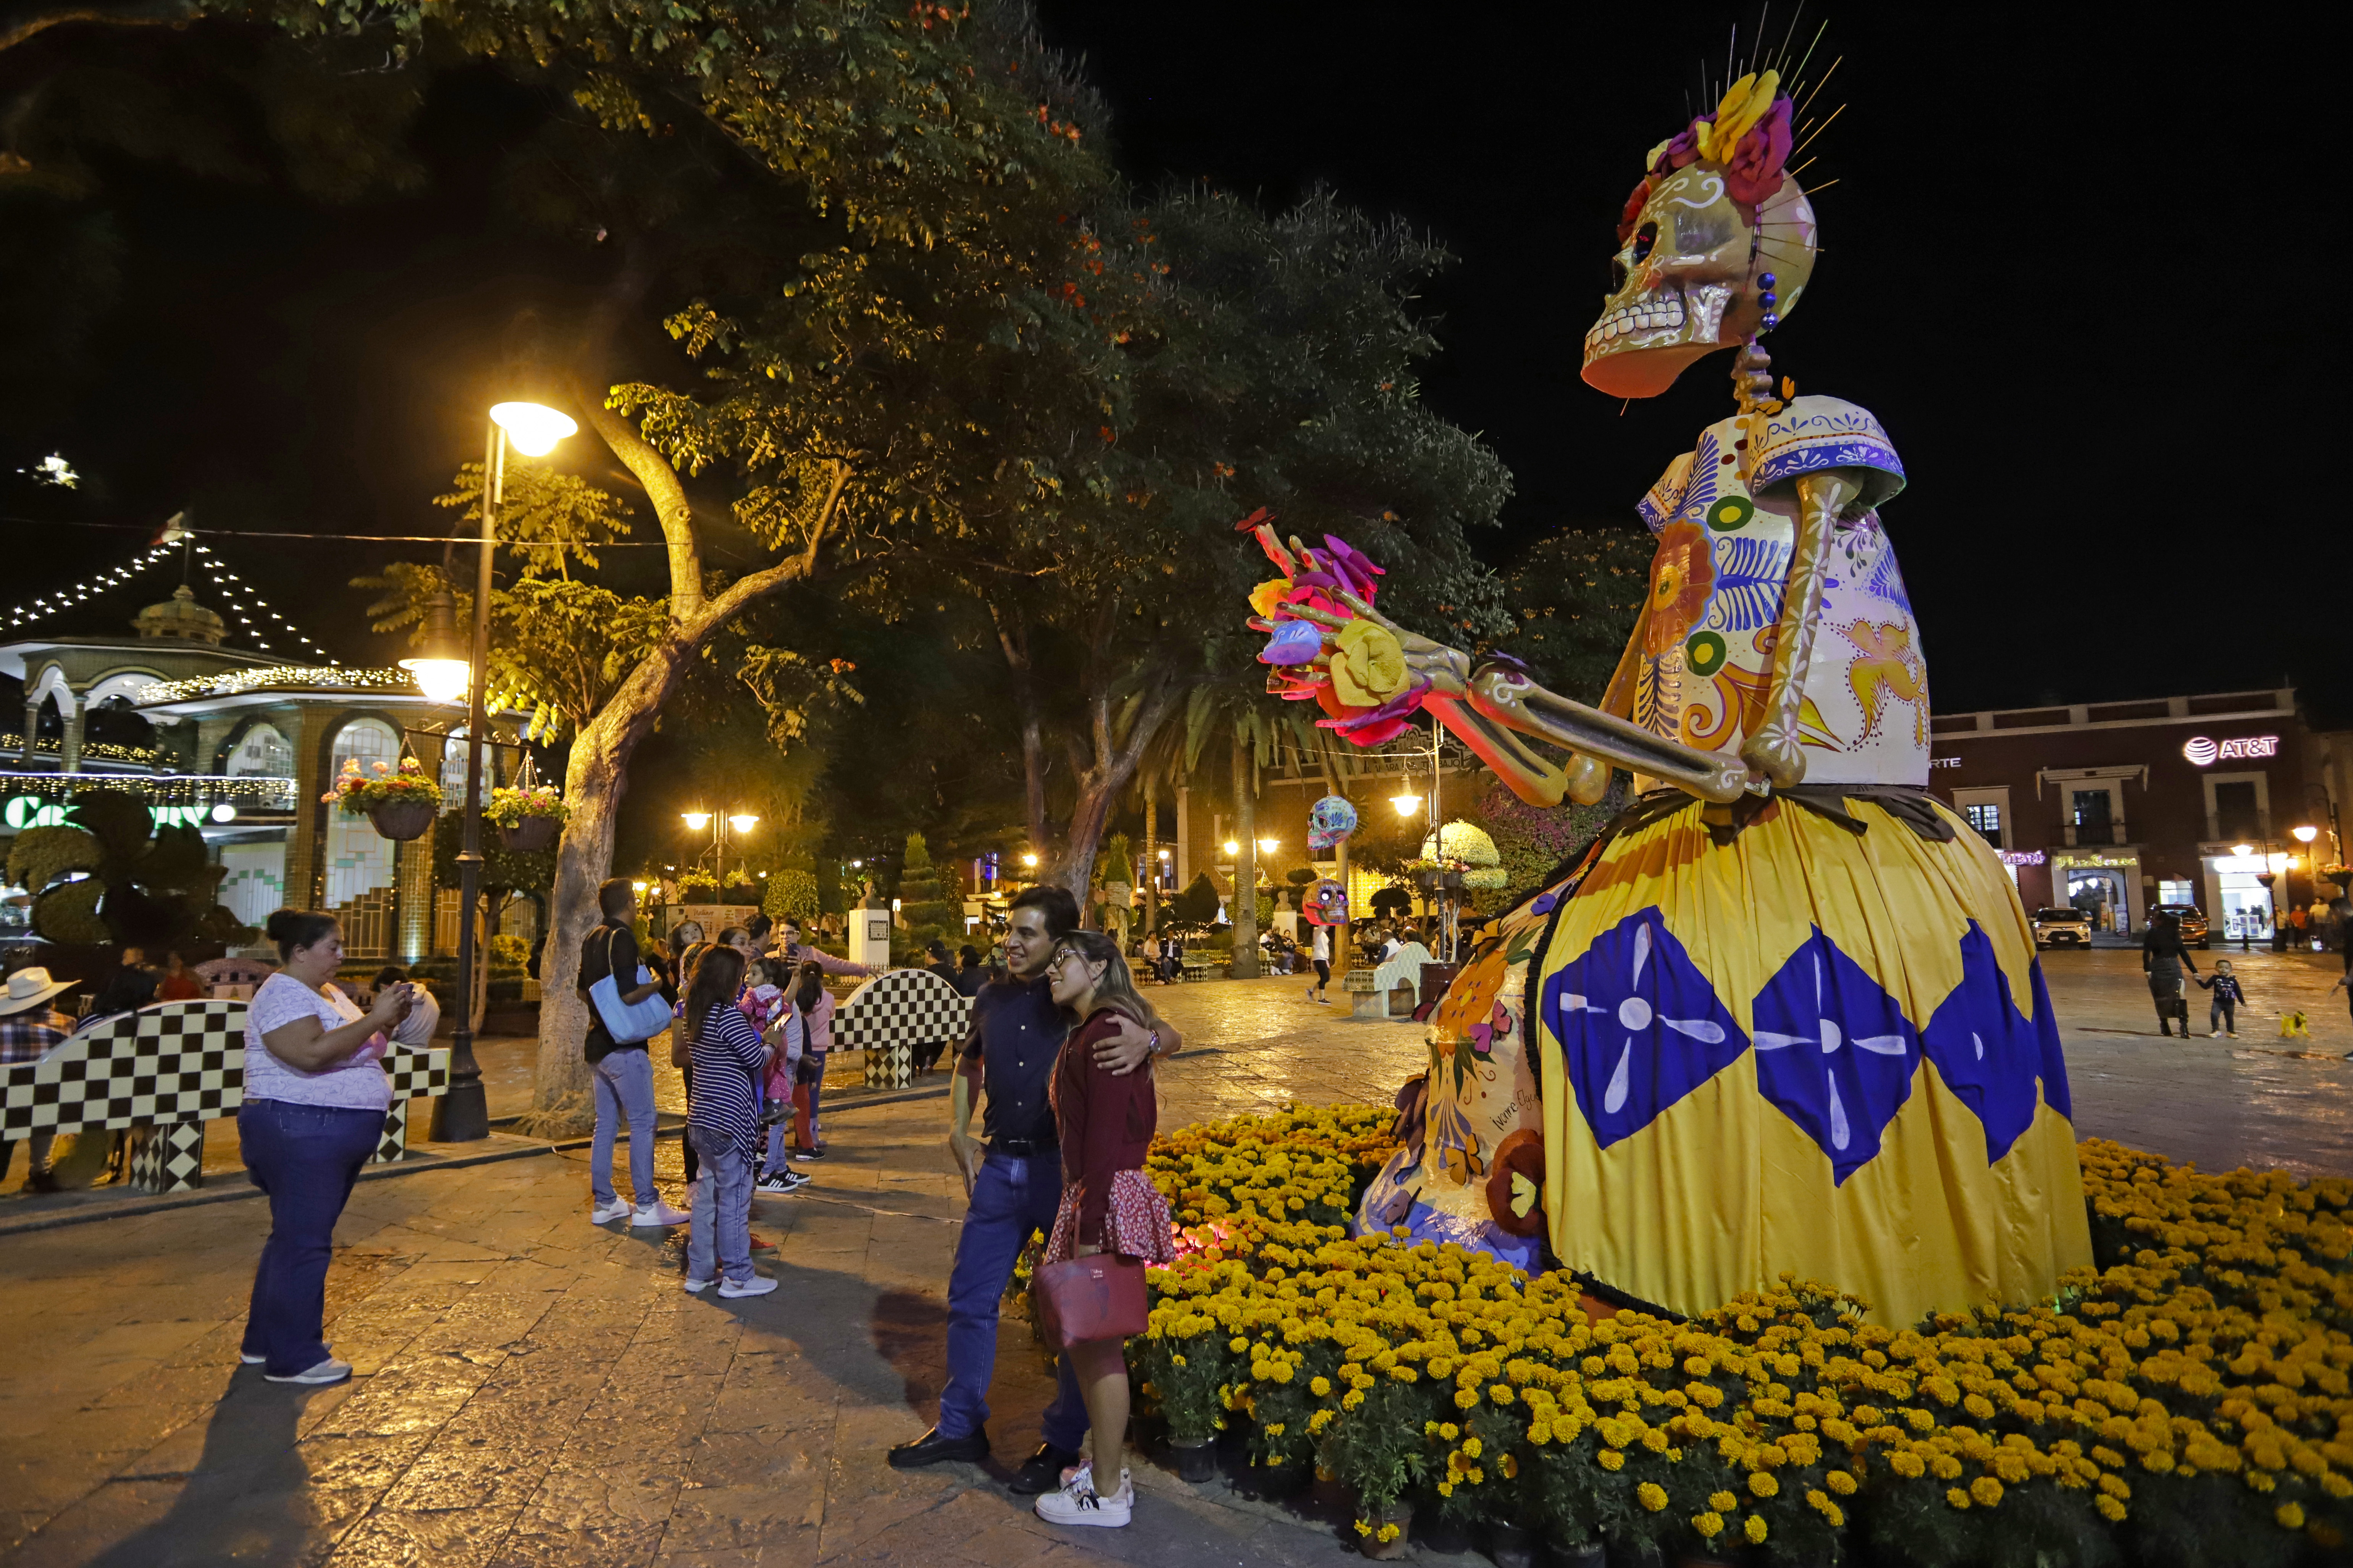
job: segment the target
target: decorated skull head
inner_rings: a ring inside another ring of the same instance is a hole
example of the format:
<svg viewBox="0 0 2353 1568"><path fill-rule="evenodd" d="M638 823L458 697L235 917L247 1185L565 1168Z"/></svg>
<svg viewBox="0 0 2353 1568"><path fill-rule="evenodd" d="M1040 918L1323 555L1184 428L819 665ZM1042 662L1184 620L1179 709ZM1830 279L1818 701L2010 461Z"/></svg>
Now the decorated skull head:
<svg viewBox="0 0 2353 1568"><path fill-rule="evenodd" d="M1303 911L1312 924L1332 926L1345 923L1350 919L1347 893L1342 883L1331 879L1323 879L1314 883L1305 893Z"/></svg>
<svg viewBox="0 0 2353 1568"><path fill-rule="evenodd" d="M1584 342L1584 380L1613 397L1648 397L1665 391L1687 364L1716 349L1736 345L1788 315L1810 278L1816 247L1816 221L1805 192L1783 172L1790 143L1790 106L1771 70L1736 82L1717 110L1651 152L1648 171L1622 213L1615 288Z"/></svg>

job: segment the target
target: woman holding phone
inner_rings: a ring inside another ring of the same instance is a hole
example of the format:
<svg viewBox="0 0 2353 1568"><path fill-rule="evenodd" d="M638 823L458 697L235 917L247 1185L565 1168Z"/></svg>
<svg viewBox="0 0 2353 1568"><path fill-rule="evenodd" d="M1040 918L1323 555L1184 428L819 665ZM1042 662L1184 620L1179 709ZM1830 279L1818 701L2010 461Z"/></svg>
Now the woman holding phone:
<svg viewBox="0 0 2353 1568"><path fill-rule="evenodd" d="M353 1368L333 1357L322 1339L323 1295L333 1230L361 1167L372 1157L382 1137L392 1089L381 1064L392 1030L409 1012L411 989L406 982L385 987L366 1014L332 984L343 959L339 925L332 914L282 909L270 916L267 928L284 966L263 983L250 1001L245 1034L243 1103L237 1117L242 1159L270 1204L271 1230L257 1268L241 1352L243 1363L261 1365L271 1382L329 1385L350 1378Z"/></svg>

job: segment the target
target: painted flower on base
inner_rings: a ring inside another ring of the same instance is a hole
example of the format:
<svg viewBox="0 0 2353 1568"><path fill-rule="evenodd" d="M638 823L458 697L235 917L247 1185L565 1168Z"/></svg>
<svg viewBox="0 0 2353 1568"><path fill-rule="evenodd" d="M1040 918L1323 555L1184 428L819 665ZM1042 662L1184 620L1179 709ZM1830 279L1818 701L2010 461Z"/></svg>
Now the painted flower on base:
<svg viewBox="0 0 2353 1568"><path fill-rule="evenodd" d="M1679 645L1704 614L1714 585L1714 549L1705 530L1693 521L1674 521L1660 531L1658 550L1654 557L1643 637L1644 652L1652 657L1662 656Z"/></svg>

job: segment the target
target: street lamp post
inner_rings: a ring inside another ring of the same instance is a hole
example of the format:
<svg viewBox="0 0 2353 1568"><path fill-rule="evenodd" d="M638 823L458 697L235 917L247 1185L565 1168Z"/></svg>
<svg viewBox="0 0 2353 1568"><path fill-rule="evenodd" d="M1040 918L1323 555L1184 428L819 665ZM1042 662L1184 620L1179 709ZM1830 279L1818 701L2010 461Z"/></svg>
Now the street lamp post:
<svg viewBox="0 0 2353 1568"><path fill-rule="evenodd" d="M477 1141L488 1136L487 1108L479 1063L474 1057L473 975L476 960L475 922L480 895L482 781L489 631L497 510L502 500L505 458L510 444L528 456L544 456L578 427L570 417L534 403L497 404L490 411L472 633L467 661L468 738L461 851L458 857L460 877L460 917L449 1088L437 1107L436 1137L442 1142ZM420 660L416 667L422 689L429 675L438 684L446 683L447 669L427 670L427 663L447 665L445 660Z"/></svg>
<svg viewBox="0 0 2353 1568"><path fill-rule="evenodd" d="M700 811L681 813L690 830L699 832L707 826L713 829L714 885L723 890L725 887L726 858L731 828L738 839L748 836L760 819L756 815L745 813L714 814Z"/></svg>

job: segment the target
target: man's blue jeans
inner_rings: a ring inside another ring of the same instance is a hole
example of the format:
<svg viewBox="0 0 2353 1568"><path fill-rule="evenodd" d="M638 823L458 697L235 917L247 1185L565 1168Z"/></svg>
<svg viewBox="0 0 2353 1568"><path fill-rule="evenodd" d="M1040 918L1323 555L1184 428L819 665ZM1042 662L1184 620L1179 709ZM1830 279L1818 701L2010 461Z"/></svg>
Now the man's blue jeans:
<svg viewBox="0 0 2353 1568"><path fill-rule="evenodd" d="M592 1066L596 1097L596 1121L591 1159L592 1197L600 1209L614 1202L613 1160L619 1124L626 1116L630 1134L630 1164L635 1205L642 1209L655 1201L653 1149L656 1116L649 1052L640 1046L614 1049Z"/></svg>
<svg viewBox="0 0 2353 1568"><path fill-rule="evenodd" d="M740 1283L753 1278L748 1225L752 1187L750 1159L724 1133L690 1125L685 1133L700 1152L702 1179L695 1192L688 1252L688 1278L707 1281L720 1277Z"/></svg>
<svg viewBox="0 0 2353 1568"><path fill-rule="evenodd" d="M987 1152L974 1187L948 1287L947 1378L937 1425L942 1436L959 1438L980 1429L989 1415L986 1394L992 1380L1001 1300L1021 1252L1034 1231L1050 1231L1062 1192L1058 1153L1024 1158ZM1042 1416L1045 1441L1066 1450L1079 1449L1090 1425L1068 1354L1059 1357L1058 1394Z"/></svg>
<svg viewBox="0 0 2353 1568"><path fill-rule="evenodd" d="M297 1374L332 1358L322 1338L324 1281L331 1258L332 1232L360 1170L373 1155L385 1130L385 1112L254 1099L242 1104L237 1119L242 1158L255 1183L269 1199L271 1228L257 1268L242 1348L244 1353L263 1356L271 1375Z"/></svg>

